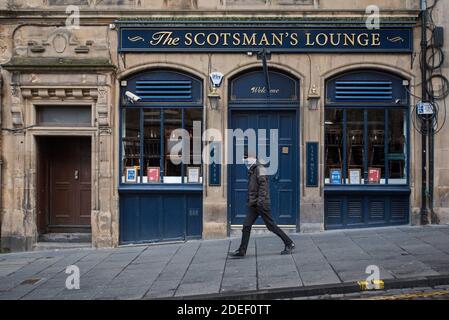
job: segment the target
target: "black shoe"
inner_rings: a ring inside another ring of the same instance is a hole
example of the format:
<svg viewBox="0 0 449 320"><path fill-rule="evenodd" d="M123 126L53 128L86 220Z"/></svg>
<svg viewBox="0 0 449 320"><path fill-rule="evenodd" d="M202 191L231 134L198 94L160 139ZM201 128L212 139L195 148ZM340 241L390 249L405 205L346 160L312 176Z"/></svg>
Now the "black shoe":
<svg viewBox="0 0 449 320"><path fill-rule="evenodd" d="M243 258L245 256L245 252L243 250L239 249L237 250L229 253L229 256L235 258Z"/></svg>
<svg viewBox="0 0 449 320"><path fill-rule="evenodd" d="M284 255L291 254L295 247L295 244L293 242L290 244L285 246L285 248L281 253L281 255Z"/></svg>

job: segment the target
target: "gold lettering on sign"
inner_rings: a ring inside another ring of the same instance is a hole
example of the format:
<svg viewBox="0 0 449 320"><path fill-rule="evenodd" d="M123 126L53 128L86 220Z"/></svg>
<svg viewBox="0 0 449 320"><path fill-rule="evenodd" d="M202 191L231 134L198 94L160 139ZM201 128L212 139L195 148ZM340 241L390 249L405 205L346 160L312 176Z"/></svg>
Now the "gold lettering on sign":
<svg viewBox="0 0 449 320"><path fill-rule="evenodd" d="M310 33L306 33L306 46L313 46L314 44L315 43L311 43L311 38L310 40L311 35Z"/></svg>
<svg viewBox="0 0 449 320"><path fill-rule="evenodd" d="M299 43L298 36L298 34L296 33L292 33L290 36L290 45L295 46Z"/></svg>
<svg viewBox="0 0 449 320"><path fill-rule="evenodd" d="M190 46L192 45L193 41L192 37L192 33L189 32L185 34L185 45Z"/></svg>
<svg viewBox="0 0 449 320"><path fill-rule="evenodd" d="M251 89L250 89L252 94L265 94L267 93L267 89L266 87L256 86L255 87L251 87ZM273 94L279 94L280 90L281 89L270 89L270 93Z"/></svg>
<svg viewBox="0 0 449 320"><path fill-rule="evenodd" d="M240 35L238 33L234 33L233 36L233 45L236 46L240 45L241 41L240 39Z"/></svg>
<svg viewBox="0 0 449 320"><path fill-rule="evenodd" d="M355 44L355 35L354 33L348 34L345 33L344 36L344 45L347 46L349 41L352 46L356 45Z"/></svg>
<svg viewBox="0 0 449 320"><path fill-rule="evenodd" d="M177 46L179 44L180 38L178 37L174 38L173 36L173 32L163 31L162 32L158 32L154 34L153 33L152 39L149 43L154 46L159 45Z"/></svg>
<svg viewBox="0 0 449 320"><path fill-rule="evenodd" d="M243 45L250 45L255 46L256 44L256 33L253 33L250 38L245 32L243 35Z"/></svg>
<svg viewBox="0 0 449 320"><path fill-rule="evenodd" d="M316 37L316 41L319 46L324 46L328 43L329 39L328 40L328 35L323 33L319 33Z"/></svg>
<svg viewBox="0 0 449 320"><path fill-rule="evenodd" d="M272 45L274 46L278 45L282 46L283 44L283 34L280 34L278 35L274 33L271 35L273 36L273 40Z"/></svg>
<svg viewBox="0 0 449 320"><path fill-rule="evenodd" d="M224 46L228 46L228 37L232 34L230 33L225 33L221 34L223 35L223 44Z"/></svg>
<svg viewBox="0 0 449 320"><path fill-rule="evenodd" d="M271 44L269 42L267 36L265 33L262 36L261 41L260 39L259 45L263 45L267 46Z"/></svg>
<svg viewBox="0 0 449 320"><path fill-rule="evenodd" d="M380 38L380 34L378 33L373 33L372 36L372 44L370 45L375 46L380 46L381 44Z"/></svg>
<svg viewBox="0 0 449 320"><path fill-rule="evenodd" d="M219 43L220 39L218 35L219 34L213 33L212 33L207 36L207 41L208 45L215 46Z"/></svg>
<svg viewBox="0 0 449 320"><path fill-rule="evenodd" d="M304 39L300 38L300 34L296 33L282 32L259 33L255 32L250 33L244 32L186 32L183 37L183 45L188 46L208 46L212 47L219 46L270 46L274 47L287 45L292 47L304 42L304 46L309 47L315 46L320 47L359 46L363 47L372 46L381 46L381 37L380 33L365 33L325 32L316 33L310 32L304 32ZM173 31L160 31L153 34L149 43L153 46L179 46L181 42L180 37L176 37ZM127 38L131 41L142 41L143 37L137 36ZM401 37L387 39L392 42L397 41L404 41Z"/></svg>
<svg viewBox="0 0 449 320"><path fill-rule="evenodd" d="M334 33L330 33L329 35L330 37L330 41L333 46L339 46L341 38L341 33L339 33L335 35Z"/></svg>
<svg viewBox="0 0 449 320"><path fill-rule="evenodd" d="M358 44L362 46L368 46L369 44L369 35L366 33L362 33L358 35L357 40Z"/></svg>
<svg viewBox="0 0 449 320"><path fill-rule="evenodd" d="M197 33L194 38L195 45L196 44L202 46L204 46L205 42L205 33ZM201 39L204 39L202 40L200 40L200 39L201 36Z"/></svg>

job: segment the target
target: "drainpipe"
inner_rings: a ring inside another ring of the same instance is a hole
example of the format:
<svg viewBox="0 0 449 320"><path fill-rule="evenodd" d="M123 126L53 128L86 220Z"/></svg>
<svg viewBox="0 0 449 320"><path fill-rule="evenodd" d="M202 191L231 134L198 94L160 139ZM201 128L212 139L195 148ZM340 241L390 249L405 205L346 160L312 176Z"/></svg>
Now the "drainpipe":
<svg viewBox="0 0 449 320"><path fill-rule="evenodd" d="M427 179L427 139L429 128L429 119L422 119L422 138L422 182L421 199L422 197L420 215L421 221L421 225L428 224L427 192L428 188ZM427 32L426 28L427 22L427 4L426 0L421 0L421 68L422 90L422 102L428 102L427 81L426 83L427 75L427 71L426 67L427 63Z"/></svg>
<svg viewBox="0 0 449 320"><path fill-rule="evenodd" d="M2 157L3 152L0 152L0 242L1 242L2 226L3 213L2 192L3 192L2 187L2 166L3 162ZM3 83L1 71L0 69L0 127L2 127L2 123L1 119L2 119L1 115L3 112L3 104L2 106L3 98L2 94L3 92ZM0 151L3 149L3 139L4 138L0 137ZM1 251L1 244L0 246L0 253Z"/></svg>

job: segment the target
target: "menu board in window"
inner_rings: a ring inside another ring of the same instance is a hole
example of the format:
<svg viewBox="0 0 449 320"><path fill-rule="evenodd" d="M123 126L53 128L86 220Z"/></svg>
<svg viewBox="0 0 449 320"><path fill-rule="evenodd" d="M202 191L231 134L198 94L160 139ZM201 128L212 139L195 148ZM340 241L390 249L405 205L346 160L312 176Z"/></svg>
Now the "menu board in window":
<svg viewBox="0 0 449 320"><path fill-rule="evenodd" d="M331 184L341 184L342 180L341 170L339 169L331 169L330 172L330 176Z"/></svg>
<svg viewBox="0 0 449 320"><path fill-rule="evenodd" d="M136 183L137 181L137 168L135 167L126 167L125 174L125 181L129 183Z"/></svg>
<svg viewBox="0 0 449 320"><path fill-rule="evenodd" d="M349 172L349 183L352 184L360 184L361 182L361 170L359 169L350 169Z"/></svg>
<svg viewBox="0 0 449 320"><path fill-rule="evenodd" d="M160 181L160 168L158 167L148 167L147 172L148 182L155 183L161 182Z"/></svg>
<svg viewBox="0 0 449 320"><path fill-rule="evenodd" d="M381 169L379 168L369 168L368 173L368 179L369 183L379 183L380 181L381 173Z"/></svg>
<svg viewBox="0 0 449 320"><path fill-rule="evenodd" d="M200 167L188 167L187 170L187 175L188 183L200 183Z"/></svg>

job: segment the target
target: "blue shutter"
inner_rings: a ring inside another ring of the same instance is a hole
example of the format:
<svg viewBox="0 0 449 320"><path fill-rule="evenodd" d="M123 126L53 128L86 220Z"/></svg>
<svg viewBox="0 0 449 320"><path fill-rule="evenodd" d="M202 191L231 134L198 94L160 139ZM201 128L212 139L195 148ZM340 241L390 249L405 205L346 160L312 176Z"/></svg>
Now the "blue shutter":
<svg viewBox="0 0 449 320"><path fill-rule="evenodd" d="M391 81L336 81L336 101L345 101L349 100L353 101L357 101L361 100L366 101L388 101L393 99L393 85Z"/></svg>
<svg viewBox="0 0 449 320"><path fill-rule="evenodd" d="M192 81L188 80L184 81L166 81L150 80L146 81L142 80L140 81L136 81L136 94L141 97L144 101L159 100L184 100L192 98Z"/></svg>
<svg viewBox="0 0 449 320"><path fill-rule="evenodd" d="M351 72L342 74L328 80L326 86L326 102L328 105L335 104L342 104L347 105L365 103L373 105L379 104L384 105L407 106L409 101L408 100L407 83L401 78L395 75L384 72L372 70L358 70Z"/></svg>

